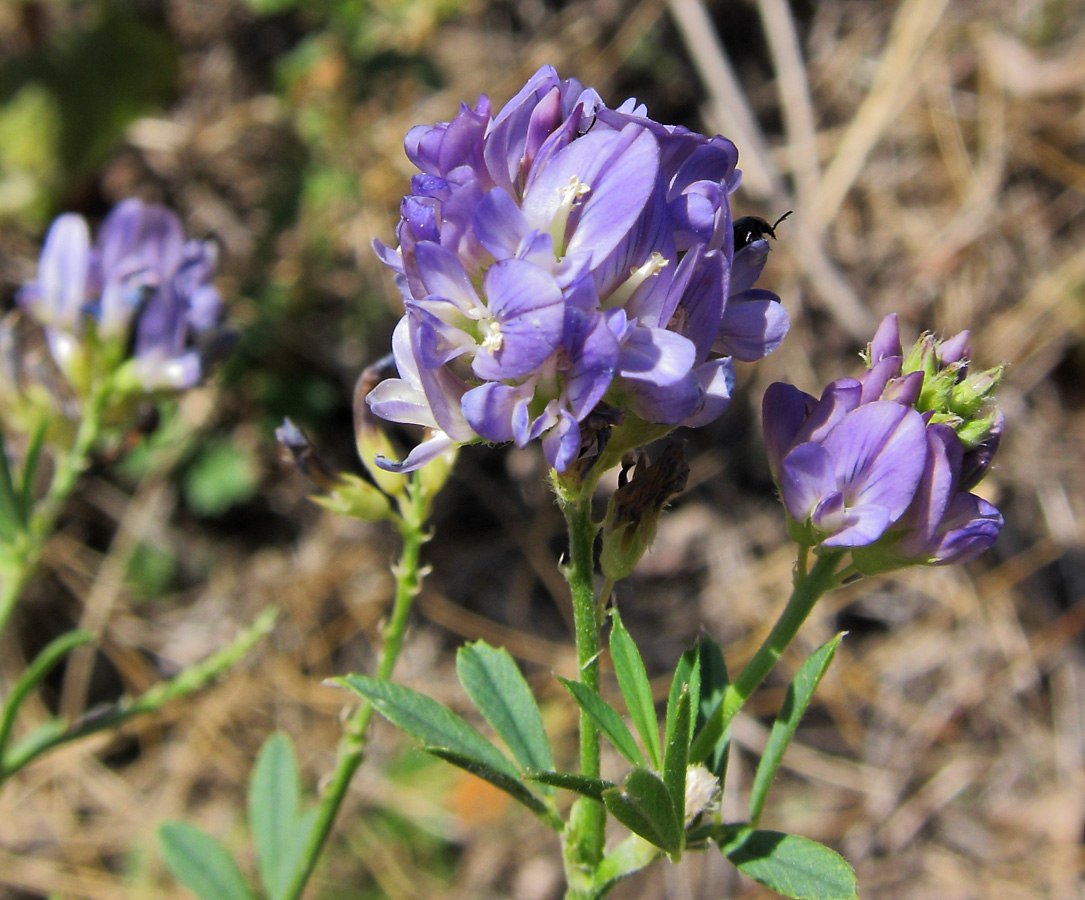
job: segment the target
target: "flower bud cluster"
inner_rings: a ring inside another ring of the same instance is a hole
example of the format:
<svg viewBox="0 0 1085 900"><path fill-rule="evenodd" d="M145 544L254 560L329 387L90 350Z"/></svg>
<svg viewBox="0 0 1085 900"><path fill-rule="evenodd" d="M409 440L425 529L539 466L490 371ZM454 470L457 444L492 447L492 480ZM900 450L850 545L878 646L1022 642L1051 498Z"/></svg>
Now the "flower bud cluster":
<svg viewBox="0 0 1085 900"><path fill-rule="evenodd" d="M539 438L551 467L562 473L576 460L581 445L580 424L603 402L621 411L629 428L643 421L668 428L706 423L720 414L730 401L734 359L755 361L777 347L789 327L777 296L754 286L767 258L768 242L759 239L735 252L729 197L738 185L737 152L731 141L657 123L632 101L610 110L595 92L545 66L494 116L486 96L448 122L411 129L405 143L407 155L420 171L402 203L395 250L376 241L377 254L394 273L406 309L392 339L398 376L377 386L367 397L373 412L386 420L425 426L430 436L401 463L382 460L386 468L411 471L454 445L478 441L528 443Z"/></svg>
<svg viewBox="0 0 1085 900"><path fill-rule="evenodd" d="M86 393L90 385L103 378L114 377L119 387L135 390L186 389L199 381L206 367L201 344L218 330L222 301L212 282L218 260L214 244L187 239L177 215L164 207L129 198L113 209L103 222L92 245L87 222L80 215L64 214L53 223L46 237L36 279L24 286L17 297L21 307L44 327L52 357L77 394Z"/></svg>
<svg viewBox="0 0 1085 900"><path fill-rule="evenodd" d="M864 355L868 367L858 379L843 378L829 384L819 400L787 384L772 384L763 401L763 421L770 466L787 510L791 535L801 545L851 550L856 568L868 574L915 564L945 564L969 560L993 545L1002 525L1002 515L991 504L970 492L988 472L1002 435L1003 419L992 398L1002 375L1002 367L970 374L968 331L942 341L924 334L906 354L902 350L896 316L887 316Z"/></svg>

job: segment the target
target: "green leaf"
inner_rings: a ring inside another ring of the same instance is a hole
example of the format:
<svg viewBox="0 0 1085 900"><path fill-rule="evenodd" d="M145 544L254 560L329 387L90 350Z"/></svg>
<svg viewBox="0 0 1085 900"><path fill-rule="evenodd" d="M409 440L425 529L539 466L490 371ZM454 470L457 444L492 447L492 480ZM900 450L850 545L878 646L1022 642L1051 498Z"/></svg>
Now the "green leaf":
<svg viewBox="0 0 1085 900"><path fill-rule="evenodd" d="M495 769L473 757L443 747L423 745L423 750L428 753L467 771L507 793L542 819L559 833L564 827L563 821L537 796L528 789L517 776Z"/></svg>
<svg viewBox="0 0 1085 900"><path fill-rule="evenodd" d="M713 711L719 707L729 682L729 677L725 661L719 644L707 635L703 635L698 646L698 663L700 675L700 693L695 726L692 732L697 736L705 725ZM703 761L708 769L723 783L725 779L729 753L730 737L729 727L718 735L712 748Z"/></svg>
<svg viewBox="0 0 1085 900"><path fill-rule="evenodd" d="M842 632L829 641L812 654L800 668L788 690L782 707L773 725L768 742L760 760L751 791L750 806L750 821L756 825L760 818L769 789L786 750L817 687L828 668L843 636Z"/></svg>
<svg viewBox="0 0 1085 900"><path fill-rule="evenodd" d="M171 873L202 900L253 900L253 896L236 864L228 852L217 842L201 830L183 822L167 822L160 827L158 833L160 851Z"/></svg>
<svg viewBox="0 0 1085 900"><path fill-rule="evenodd" d="M610 649L618 683L630 715L641 738L651 764L657 771L661 770L662 762L658 723L650 684L642 658L635 643L622 623L618 610L614 608L612 614L612 628L610 636Z"/></svg>
<svg viewBox="0 0 1085 900"><path fill-rule="evenodd" d="M21 512L20 504L10 470L9 462L7 458L3 431L0 427L0 540L11 540L22 530L24 522Z"/></svg>
<svg viewBox="0 0 1085 900"><path fill-rule="evenodd" d="M509 748L516 760L525 768L553 770L553 760L538 706L531 690L512 657L506 650L493 647L479 641L461 647L456 658L457 673L462 686L480 712Z"/></svg>
<svg viewBox="0 0 1085 900"><path fill-rule="evenodd" d="M658 848L648 844L635 835L630 835L603 858L594 874L592 885L595 897L604 897L616 884L641 870L659 858L660 852Z"/></svg>
<svg viewBox="0 0 1085 900"><path fill-rule="evenodd" d="M528 771L524 777L532 781L569 791L601 801L603 792L608 789L615 787L614 783L605 780L574 773L563 773L551 771Z"/></svg>
<svg viewBox="0 0 1085 900"><path fill-rule="evenodd" d="M685 804L685 794L690 736L690 712L691 696L688 684L682 690L674 705L673 727L668 729L666 749L663 772L663 780L670 794L676 817L676 826L680 831L684 830Z"/></svg>
<svg viewBox="0 0 1085 900"><path fill-rule="evenodd" d="M675 739L677 706L683 691L688 688L689 698L689 711L685 725L687 746L691 737L690 730L692 713L699 708L700 684L700 673L698 648L694 647L684 653L680 658L669 691L665 731L665 743L669 744Z"/></svg>
<svg viewBox="0 0 1085 900"><path fill-rule="evenodd" d="M619 752L633 765L647 767L646 762L630 731L616 711L594 691L581 683L558 677L582 709L587 712Z"/></svg>
<svg viewBox="0 0 1085 900"><path fill-rule="evenodd" d="M620 788L616 787L604 791L603 800L610 813L633 832L673 856L680 852L682 843L682 832L677 823L677 816L668 789L658 776L646 769L637 767L631 771Z"/></svg>
<svg viewBox="0 0 1085 900"><path fill-rule="evenodd" d="M184 476L183 491L186 503L196 513L201 516L214 517L222 515L235 505L249 500L257 490L260 477L259 464L252 450L220 440L206 443L198 456L189 467Z"/></svg>
<svg viewBox="0 0 1085 900"><path fill-rule="evenodd" d="M276 900L286 888L291 872L288 866L292 864L297 833L300 790L298 767L294 750L289 737L277 732L265 742L258 755L251 777L247 796L249 824L255 846L261 880L269 897Z"/></svg>
<svg viewBox="0 0 1085 900"><path fill-rule="evenodd" d="M827 847L809 839L777 832L742 828L730 841L721 842L720 849L732 864L748 877L793 900L855 900L858 895L854 872L841 856Z"/></svg>
<svg viewBox="0 0 1085 900"><path fill-rule="evenodd" d="M422 741L425 745L442 748L501 773L514 780L519 780L519 773L513 764L492 744L462 718L433 699L400 685L356 674L330 680L365 698L383 716L403 730Z"/></svg>
<svg viewBox="0 0 1085 900"><path fill-rule="evenodd" d="M33 491L48 423L47 419L43 419L32 436L26 452L20 489L20 503L24 522L29 522L34 502Z"/></svg>

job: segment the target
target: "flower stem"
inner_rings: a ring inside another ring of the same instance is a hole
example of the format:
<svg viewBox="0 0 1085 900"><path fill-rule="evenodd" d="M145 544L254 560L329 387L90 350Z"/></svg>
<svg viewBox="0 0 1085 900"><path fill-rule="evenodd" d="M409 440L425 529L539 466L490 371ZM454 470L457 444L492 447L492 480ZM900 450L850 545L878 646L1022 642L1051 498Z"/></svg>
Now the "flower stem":
<svg viewBox="0 0 1085 900"><path fill-rule="evenodd" d="M88 399L73 442L67 453L58 459L48 490L34 510L23 538L12 554L6 555L0 573L0 635L4 631L20 595L37 569L46 543L67 500L90 461L90 454L100 434L103 413L109 394L107 388L98 388Z"/></svg>
<svg viewBox="0 0 1085 900"><path fill-rule="evenodd" d="M593 549L597 528L591 517L591 495L572 499L562 498L561 503L569 534L569 562L564 571L572 597L579 680L592 691L599 691L599 662L601 621L593 584L594 562ZM583 896L604 853L606 809L598 801L582 797L577 800L570 815L565 841L565 864L570 898ZM580 758L582 774L595 778L600 776L600 735L589 714L580 710Z"/></svg>
<svg viewBox="0 0 1085 900"><path fill-rule="evenodd" d="M365 736L374 708L364 701L346 721L338 749L336 767L320 798L316 817L301 856L287 888L280 896L282 900L297 900L304 890L320 857L353 777L364 760ZM396 589L390 617L383 630L384 644L375 674L376 679L386 681L390 679L402 646L411 605L420 590L423 573L419 565L420 551L429 536L423 527L426 511L426 493L417 476L412 476L408 501L397 524L402 534L403 547L400 559L394 570Z"/></svg>
<svg viewBox="0 0 1085 900"><path fill-rule="evenodd" d="M772 630L753 657L725 690L720 703L707 720L691 746L689 758L691 764L704 761L741 707L768 675L785 649L794 637L820 597L840 583L840 576L836 569L845 552L835 551L819 556L815 565L806 573L804 565L797 566L793 591L785 608Z"/></svg>

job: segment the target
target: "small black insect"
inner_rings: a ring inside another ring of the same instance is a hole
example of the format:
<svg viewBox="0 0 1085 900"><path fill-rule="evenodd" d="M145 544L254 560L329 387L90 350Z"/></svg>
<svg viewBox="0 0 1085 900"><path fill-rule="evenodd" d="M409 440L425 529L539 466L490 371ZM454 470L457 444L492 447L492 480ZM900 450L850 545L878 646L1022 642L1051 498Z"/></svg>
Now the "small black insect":
<svg viewBox="0 0 1085 900"><path fill-rule="evenodd" d="M783 221L793 213L790 209L770 225L766 219L754 216L745 216L738 219L733 223L734 250L736 252L756 241L763 239L766 235L776 239L775 228Z"/></svg>

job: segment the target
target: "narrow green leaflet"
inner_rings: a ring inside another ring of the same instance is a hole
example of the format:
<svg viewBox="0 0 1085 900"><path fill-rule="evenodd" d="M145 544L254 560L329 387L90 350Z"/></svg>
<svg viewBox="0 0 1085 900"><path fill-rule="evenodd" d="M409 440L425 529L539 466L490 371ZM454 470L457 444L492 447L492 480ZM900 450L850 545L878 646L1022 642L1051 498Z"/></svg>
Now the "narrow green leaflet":
<svg viewBox="0 0 1085 900"><path fill-rule="evenodd" d="M459 680L476 707L509 748L515 758L525 769L552 770L554 766L550 747L544 729L539 709L531 690L512 657L506 650L493 647L479 641L461 647L457 653L456 664Z"/></svg>
<svg viewBox="0 0 1085 900"><path fill-rule="evenodd" d="M615 787L614 783L605 780L574 773L565 773L550 771L528 771L524 777L531 781L566 790L601 801L603 793L607 789Z"/></svg>
<svg viewBox="0 0 1085 900"><path fill-rule="evenodd" d="M718 643L705 634L698 644L698 664L700 676L700 693L694 730L695 744L702 740L702 733L712 714L720 705L729 682L727 667ZM723 784L726 774L730 738L729 727L711 735L712 743L700 758L690 758L695 762L702 762Z"/></svg>
<svg viewBox="0 0 1085 900"><path fill-rule="evenodd" d="M828 668L843 636L842 632L829 641L812 654L800 668L788 690L782 707L772 727L769 739L758 766L751 791L750 806L750 821L756 825L760 819L768 792L786 750L817 687Z"/></svg>
<svg viewBox="0 0 1085 900"><path fill-rule="evenodd" d="M287 886L291 873L287 867L293 862L294 845L297 838L300 795L299 775L295 753L289 738L277 732L265 742L258 755L251 777L247 796L249 824L255 846L261 880L270 899L276 900Z"/></svg>
<svg viewBox="0 0 1085 900"><path fill-rule="evenodd" d="M0 428L0 540L11 540L21 531L24 521L21 512L21 506L10 470L2 428Z"/></svg>
<svg viewBox="0 0 1085 900"><path fill-rule="evenodd" d="M474 758L443 747L423 745L423 750L484 780L507 793L534 813L555 830L560 832L564 826L563 821L538 797L523 784L517 776L496 770Z"/></svg>
<svg viewBox="0 0 1085 900"><path fill-rule="evenodd" d="M604 857L596 870L592 884L595 897L604 897L616 884L648 866L660 856L659 849L646 843L637 836L630 835Z"/></svg>
<svg viewBox="0 0 1085 900"><path fill-rule="evenodd" d="M37 471L48 423L47 420L43 420L33 434L27 448L22 477L20 502L24 522L30 522L34 499L33 494Z"/></svg>
<svg viewBox="0 0 1085 900"><path fill-rule="evenodd" d="M611 742L630 763L646 768L647 764L631 733L617 712L595 692L581 683L558 677L582 709L588 713Z"/></svg>
<svg viewBox="0 0 1085 900"><path fill-rule="evenodd" d="M678 701L684 692L689 693L689 712L685 723L686 741L687 745L691 737L689 733L692 722L690 716L699 707L700 685L700 669L698 648L691 648L680 657L670 688L666 715L665 736L665 743L670 744L676 737L676 722L675 718L678 708Z"/></svg>
<svg viewBox="0 0 1085 900"><path fill-rule="evenodd" d="M685 795L690 735L690 713L691 697L689 687L685 685L674 704L673 727L668 729L667 743L663 771L663 780L670 794L676 817L676 824L680 832L684 831L685 803Z"/></svg>
<svg viewBox="0 0 1085 900"><path fill-rule="evenodd" d="M378 712L398 727L432 747L439 747L488 767L515 780L519 779L519 771L498 749L462 718L431 698L398 684L378 680L367 676L353 674L330 681L350 690L371 703Z"/></svg>
<svg viewBox="0 0 1085 900"><path fill-rule="evenodd" d="M671 798L666 786L658 776L646 769L637 767L630 772L622 786L609 789L603 793L603 800L610 813L633 832L673 856L680 852L683 836Z"/></svg>
<svg viewBox="0 0 1085 900"><path fill-rule="evenodd" d="M720 849L732 864L750 878L793 900L854 900L858 897L855 875L846 861L833 850L807 838L770 831L742 829L729 840L720 843Z"/></svg>
<svg viewBox="0 0 1085 900"><path fill-rule="evenodd" d="M610 648L616 675L631 718L642 740L652 766L658 771L662 769L662 759L658 725L651 687L641 655L635 643L622 623L616 607L612 613L612 628L610 636Z"/></svg>
<svg viewBox="0 0 1085 900"><path fill-rule="evenodd" d="M167 822L158 829L159 849L172 875L202 900L255 900L234 860L220 844L204 832L184 822Z"/></svg>

